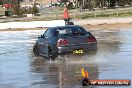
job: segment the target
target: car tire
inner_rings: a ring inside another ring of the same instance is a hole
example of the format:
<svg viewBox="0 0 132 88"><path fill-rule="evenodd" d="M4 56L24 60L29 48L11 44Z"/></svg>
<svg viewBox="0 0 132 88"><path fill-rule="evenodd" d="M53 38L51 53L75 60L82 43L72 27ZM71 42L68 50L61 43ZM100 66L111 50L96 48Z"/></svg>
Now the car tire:
<svg viewBox="0 0 132 88"><path fill-rule="evenodd" d="M55 59L55 55L49 47L48 52L48 59L54 61Z"/></svg>
<svg viewBox="0 0 132 88"><path fill-rule="evenodd" d="M33 52L35 56L39 56L39 50L37 45L35 44L33 47Z"/></svg>

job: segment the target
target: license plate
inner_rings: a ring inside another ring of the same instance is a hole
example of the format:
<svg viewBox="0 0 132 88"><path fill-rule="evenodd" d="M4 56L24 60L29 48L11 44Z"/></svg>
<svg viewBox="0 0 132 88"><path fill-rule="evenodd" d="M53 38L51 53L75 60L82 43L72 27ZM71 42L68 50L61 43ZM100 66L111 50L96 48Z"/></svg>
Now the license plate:
<svg viewBox="0 0 132 88"><path fill-rule="evenodd" d="M74 49L73 54L83 54L84 52L85 51L81 49L79 50L75 50Z"/></svg>

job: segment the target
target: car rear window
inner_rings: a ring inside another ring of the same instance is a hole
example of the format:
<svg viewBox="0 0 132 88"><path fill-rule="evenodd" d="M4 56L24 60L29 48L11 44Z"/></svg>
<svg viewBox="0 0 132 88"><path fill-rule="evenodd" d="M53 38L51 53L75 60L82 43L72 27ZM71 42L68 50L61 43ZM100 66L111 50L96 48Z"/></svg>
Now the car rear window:
<svg viewBox="0 0 132 88"><path fill-rule="evenodd" d="M59 35L84 35L88 32L86 30L80 27L68 27L64 28L59 28L55 29L55 34L57 34L57 31Z"/></svg>

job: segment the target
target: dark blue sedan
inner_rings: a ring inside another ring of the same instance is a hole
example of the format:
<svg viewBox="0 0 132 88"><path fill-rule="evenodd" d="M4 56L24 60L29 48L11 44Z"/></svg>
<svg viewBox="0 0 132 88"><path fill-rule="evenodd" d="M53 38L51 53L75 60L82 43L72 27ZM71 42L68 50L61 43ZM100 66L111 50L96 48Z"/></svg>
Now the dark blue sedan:
<svg viewBox="0 0 132 88"><path fill-rule="evenodd" d="M92 49L96 49L97 47L97 41L95 37L89 32L86 31L83 27L79 26L71 25L73 26L66 26L54 27L50 27L46 30L44 34L40 36L36 42L36 43L33 48L33 52L35 56L43 56L47 58L52 60L53 59L59 55L59 54L68 53L81 54L91 50Z"/></svg>

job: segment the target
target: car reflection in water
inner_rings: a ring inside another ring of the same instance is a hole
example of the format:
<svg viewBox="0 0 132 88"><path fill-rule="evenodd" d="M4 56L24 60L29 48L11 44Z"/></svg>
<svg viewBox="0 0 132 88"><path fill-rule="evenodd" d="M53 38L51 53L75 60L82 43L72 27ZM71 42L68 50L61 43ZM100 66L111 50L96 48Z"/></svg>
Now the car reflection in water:
<svg viewBox="0 0 132 88"><path fill-rule="evenodd" d="M63 87L73 87L77 85L77 86L81 86L81 76L82 78L81 72L81 68L83 67L87 70L89 71L89 75L90 79L98 79L98 74L99 74L98 70L98 66L97 65L89 64L73 64L69 63L69 60L66 60L69 58L65 58L64 56L65 60L61 61L60 60L52 62L48 60L46 60L42 58L38 58L34 59L35 60L31 63L32 67L32 71L35 73L39 73L35 78L41 78L43 79L33 82L34 85L40 84L38 85L47 85L45 84L52 85L56 85L60 87L60 88ZM77 61L77 60L75 61L74 62L75 58L75 56L72 61L72 62L76 63ZM32 77L30 78L34 78L35 77ZM78 59L77 57L76 59ZM32 76L34 76L33 74Z"/></svg>

